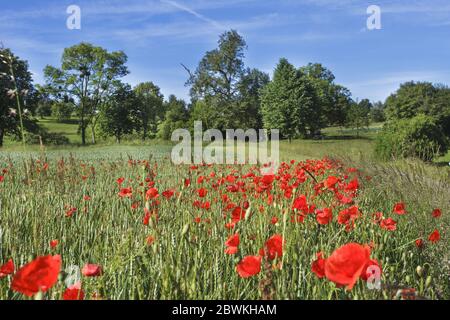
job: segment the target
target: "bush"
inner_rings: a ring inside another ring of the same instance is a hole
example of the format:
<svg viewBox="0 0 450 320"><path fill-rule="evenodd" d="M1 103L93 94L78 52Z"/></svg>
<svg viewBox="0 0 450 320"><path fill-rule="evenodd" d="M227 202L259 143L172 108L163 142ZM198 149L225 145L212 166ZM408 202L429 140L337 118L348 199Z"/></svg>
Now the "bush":
<svg viewBox="0 0 450 320"><path fill-rule="evenodd" d="M40 128L39 132L35 133L27 133L26 137L27 139L26 143L31 144L40 144L41 140L44 145L66 145L70 143L69 139L63 135L58 133L49 132L45 129L44 128Z"/></svg>
<svg viewBox="0 0 450 320"><path fill-rule="evenodd" d="M444 154L448 150L449 142L439 126L431 116L419 115L410 119L397 120L386 123L377 138L376 145L376 155L383 160L412 157L421 159L425 161L431 161L435 156Z"/></svg>

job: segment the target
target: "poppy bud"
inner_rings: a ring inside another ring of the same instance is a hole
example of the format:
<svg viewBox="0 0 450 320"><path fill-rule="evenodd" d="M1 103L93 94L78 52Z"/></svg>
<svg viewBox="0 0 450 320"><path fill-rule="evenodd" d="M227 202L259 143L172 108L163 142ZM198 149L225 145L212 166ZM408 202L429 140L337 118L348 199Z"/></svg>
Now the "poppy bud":
<svg viewBox="0 0 450 320"><path fill-rule="evenodd" d="M183 227L181 235L183 236L188 232L189 228L189 224L188 223Z"/></svg>
<svg viewBox="0 0 450 320"><path fill-rule="evenodd" d="M429 276L426 278L425 287L428 288L431 284L432 278L433 277Z"/></svg>
<svg viewBox="0 0 450 320"><path fill-rule="evenodd" d="M420 277L424 276L423 275L423 268L419 265L418 267L417 265L416 272L419 276Z"/></svg>
<svg viewBox="0 0 450 320"><path fill-rule="evenodd" d="M409 285L411 278L408 274L405 278L406 283L408 283Z"/></svg>

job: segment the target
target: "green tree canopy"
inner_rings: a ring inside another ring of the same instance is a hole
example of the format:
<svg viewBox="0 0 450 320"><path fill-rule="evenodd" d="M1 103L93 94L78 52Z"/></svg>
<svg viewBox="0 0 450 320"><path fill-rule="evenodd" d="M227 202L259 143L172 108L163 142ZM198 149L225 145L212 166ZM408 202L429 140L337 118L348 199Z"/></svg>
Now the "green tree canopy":
<svg viewBox="0 0 450 320"><path fill-rule="evenodd" d="M86 142L86 130L89 124L92 126L93 140L95 144L95 127L101 105L106 102L111 93L115 81L128 74L128 70L125 64L127 61L127 56L121 51L109 52L102 48L84 42L77 45L65 49L62 56L62 63L60 68L56 68L51 66L46 66L44 73L48 91L58 98L73 102L75 106L80 120L79 125L83 146Z"/></svg>
<svg viewBox="0 0 450 320"><path fill-rule="evenodd" d="M0 139L0 147L3 146L4 135L9 135L20 136L20 125L19 112L17 103L20 103L24 128L29 131L35 131L38 127L32 117L37 95L33 83L32 77L28 67L28 63L16 56L8 49L0 48Z"/></svg>
<svg viewBox="0 0 450 320"><path fill-rule="evenodd" d="M314 108L315 93L313 87L306 77L298 70L286 59L282 58L278 64L274 72L273 80L262 90L261 100L262 104L261 109L265 129L279 129L281 136L290 140L297 136L305 136L316 131L315 119L317 119L317 112Z"/></svg>
<svg viewBox="0 0 450 320"><path fill-rule="evenodd" d="M450 138L450 88L443 85L434 85L428 82L408 82L401 85L399 89L393 94L388 97L385 104L386 106L385 112L388 120L401 119L409 119L414 117L419 114L423 114L433 117L438 125L440 126L445 134Z"/></svg>
<svg viewBox="0 0 450 320"><path fill-rule="evenodd" d="M142 139L145 140L151 132L153 136L156 134L158 123L164 119L165 110L163 102L164 102L164 97L160 92L160 88L151 82L146 82L138 84L134 89L136 97L136 118L137 130L142 133Z"/></svg>
<svg viewBox="0 0 450 320"><path fill-rule="evenodd" d="M158 132L158 136L163 139L168 140L170 139L173 131L177 129L183 128L187 128L189 118L189 114L184 101L180 99L177 99L175 95L170 95L169 99L166 103L165 109L167 110L165 116L165 120L160 124Z"/></svg>
<svg viewBox="0 0 450 320"><path fill-rule="evenodd" d="M102 107L99 118L100 130L103 136L115 136L117 144L120 143L123 135L132 133L135 127L135 123L132 116L135 111L134 109L136 105L136 98L130 85L119 82L115 82L113 93Z"/></svg>

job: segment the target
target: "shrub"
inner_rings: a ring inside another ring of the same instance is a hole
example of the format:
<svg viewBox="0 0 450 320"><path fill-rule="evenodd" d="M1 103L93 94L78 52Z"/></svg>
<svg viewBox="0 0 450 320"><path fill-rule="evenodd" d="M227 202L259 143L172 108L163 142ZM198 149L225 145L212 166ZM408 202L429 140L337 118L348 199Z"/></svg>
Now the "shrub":
<svg viewBox="0 0 450 320"><path fill-rule="evenodd" d="M431 116L419 115L410 119L396 120L386 123L377 138L376 147L376 153L379 158L386 160L397 158L403 158L412 157L421 159L425 161L431 161L435 156L443 154L448 150L449 144L448 138L446 138L440 127Z"/></svg>
<svg viewBox="0 0 450 320"><path fill-rule="evenodd" d="M41 127L38 132L34 133L27 133L26 137L28 141L25 141L29 144L38 144L42 141L43 144L50 145L66 145L70 143L69 139L65 136L59 133L49 132L48 131L48 130Z"/></svg>

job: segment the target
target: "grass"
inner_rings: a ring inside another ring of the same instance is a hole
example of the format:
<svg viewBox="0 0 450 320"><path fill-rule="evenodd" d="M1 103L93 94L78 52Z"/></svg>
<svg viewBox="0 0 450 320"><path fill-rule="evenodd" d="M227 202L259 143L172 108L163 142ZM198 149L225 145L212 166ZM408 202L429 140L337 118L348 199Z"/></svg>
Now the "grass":
<svg viewBox="0 0 450 320"><path fill-rule="evenodd" d="M272 203L266 193L256 191L254 179L242 176L252 170L251 166L218 166L193 168L170 164L171 145L162 142L134 143L80 147L71 145L62 148L31 146L26 151L11 142L0 154L0 170L6 169L4 181L0 183L0 265L11 257L18 268L35 257L50 254L61 254L63 263L59 279L54 287L41 297L48 299L60 299L69 279L79 279L88 299L95 297L112 299L394 299L401 288L414 288L417 297L432 299L449 299L450 251L448 229L450 222L450 169L410 160L382 163L374 160L373 141L378 126L374 126L355 139L354 132L331 128L326 130L327 138L319 141L280 142L281 159L288 162L292 159L307 162L285 168L292 178L288 184L292 185L301 167L306 166L310 171L288 199L280 182L274 181L270 193L273 197ZM320 279L310 270L319 250L328 258L334 250L349 242L372 244L371 256L382 265L381 290L369 290L366 283L360 280L350 292L326 279ZM333 192L324 189L320 196L313 196L316 181L324 181L329 176L336 176L347 183L356 176L361 186L353 200L362 214L350 230L338 222L338 213L349 206L338 202ZM279 234L284 238L283 255L273 261L265 260L260 273L247 279L239 277L235 268L244 256L257 255L269 237ZM333 208L333 221L327 225L318 225L314 214L307 214L303 222L297 221L301 215L291 210L293 200L302 194L306 195L309 204ZM233 230L226 228L231 213L221 199L225 193L232 203L241 206L246 198L250 204L245 220L238 222ZM0 278L0 299L25 299L22 294L11 290L11 277ZM160 193L172 188L176 194L170 199L159 196L159 205L144 197L151 180ZM398 222L396 231L387 231L372 221L374 212L380 212ZM100 264L104 270L104 276L89 278L78 274L85 263ZM226 255L224 243L232 233L239 233L241 241L237 255ZM220 178L235 175L247 191L231 193ZM53 131L68 134L76 134L76 126L48 121L44 124ZM118 197L120 188L115 180L120 177L125 177L122 187L132 187L133 198ZM406 204L408 214L401 216L392 213L392 207L401 200ZM428 242L428 236L435 228L441 232L441 240L435 243ZM194 206L194 201L210 202L210 210ZM147 225L143 224L145 207L153 212ZM439 207L443 213L440 218L433 218L430 211ZM203 187L209 191L205 199L198 196L197 189ZM414 244L420 237L426 243L420 250ZM56 239L60 242L56 248L51 248L49 242ZM78 209L72 216L66 216L70 208ZM358 168L357 172L347 173L350 167ZM188 177L192 182L186 187L183 182ZM327 157L339 161L318 160Z"/></svg>
<svg viewBox="0 0 450 320"><path fill-rule="evenodd" d="M400 286L413 287L419 296L435 299L449 298L448 285L448 236L444 231L449 225L449 209L448 180L437 171L417 162L381 164L373 162L363 154L345 159L345 166L359 166L361 189L355 202L364 214L353 231L347 232L336 220L337 212L347 206L337 205L333 223L320 228L311 214L303 223L292 223L285 210L291 206L292 199L285 199L279 186L273 189L274 205L268 205L266 199L249 191L251 218L238 223L233 232L224 227L231 213L224 211L218 191L228 194L233 202L241 204L241 196L226 191L225 185L216 189L212 187L214 179L202 184L209 191L205 200L196 196L197 178L215 172L217 177L246 171L250 168L215 166L192 170L187 166L173 166L169 159L170 146L109 146L49 150L44 154L37 152L1 152L0 165L9 171L0 185L2 242L0 261L12 258L19 267L37 255L61 254L65 271L77 270L87 263L101 264L105 274L97 278L81 278L88 299L94 294L109 299L260 299L263 295L261 287L264 283L272 298L285 299L392 299ZM353 290L345 291L325 279L319 279L310 271L316 252L323 251L327 257L338 247L350 241L375 244L372 254L383 266L383 290L368 290L364 281L359 281ZM367 146L365 140L281 143L282 159L317 158L340 150L348 154ZM243 256L256 254L268 238L275 234L282 234L285 240L283 258L264 265L259 275L246 279L240 278L234 269ZM146 202L140 192L145 192L148 187L140 187L145 178L152 180L160 192L173 188L178 193L169 201L160 196L157 221L154 216L148 226L142 224ZM371 213L380 211L398 221L397 231L387 231L372 223ZM224 255L224 241L234 232L241 234L241 242L237 256ZM442 240L435 244L427 243L423 250L416 249L413 241L420 237L426 239L434 227L442 231ZM1 279L0 284L0 299L23 299L24 295L10 291L8 279ZM63 272L60 281L43 298L60 299L67 275ZM123 187L133 187L133 199L119 198L117 177L126 177ZM344 172L337 166L325 172L313 172L319 182L331 175L343 176ZM308 200L320 207L333 205L335 198L327 191L322 198ZM393 204L399 201L407 202L408 214L403 217L391 213ZM295 191L295 195L310 194L314 182L310 178ZM211 201L211 210L202 210L193 206L193 200ZM430 213L436 207L440 207L444 213L442 219L432 219ZM61 241L55 249L50 249L49 242L52 238ZM188 177L193 181L190 187L183 187L182 180ZM69 207L78 208L72 217L65 217ZM420 277L416 271L418 265L426 270ZM146 238L154 236L155 242L148 246ZM251 189L251 180L240 178ZM274 225L269 221L275 216L280 221ZM133 210L130 205L139 201L138 208ZM201 223L195 223L195 217L201 217ZM92 198L88 202L82 199L87 195ZM367 175L372 177L371 181L364 181ZM43 168L45 162L49 164L48 170Z"/></svg>

